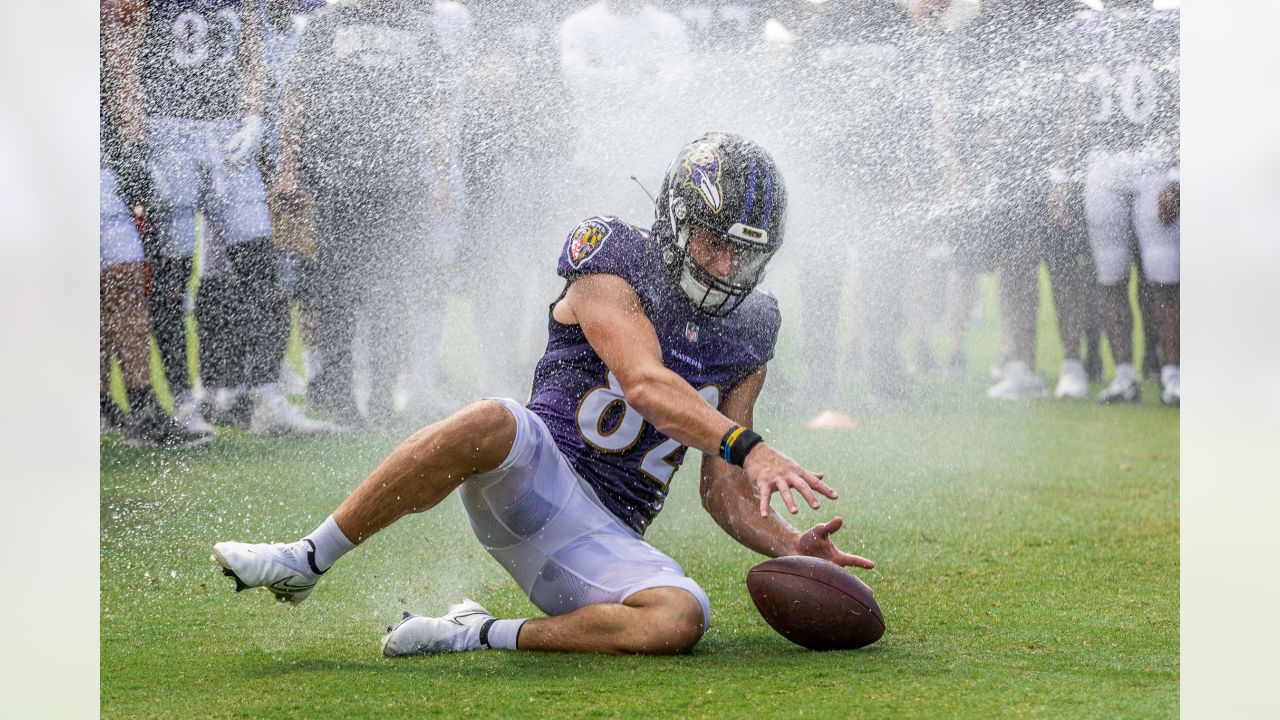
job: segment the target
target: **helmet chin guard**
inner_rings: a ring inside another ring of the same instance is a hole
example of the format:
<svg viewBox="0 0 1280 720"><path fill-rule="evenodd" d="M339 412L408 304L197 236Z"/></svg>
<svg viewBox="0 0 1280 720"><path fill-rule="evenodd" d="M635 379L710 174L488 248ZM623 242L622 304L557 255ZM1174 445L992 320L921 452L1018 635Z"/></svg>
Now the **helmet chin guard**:
<svg viewBox="0 0 1280 720"><path fill-rule="evenodd" d="M662 253L662 259L673 279L698 311L721 318L734 310L752 293L763 276L766 264L781 245L786 205L786 192L780 172L767 152L748 139L727 133L709 133L685 147L668 169L657 197L654 233ZM690 246L696 228L706 229L705 237L722 252L731 252L728 270L718 273L700 264Z"/></svg>

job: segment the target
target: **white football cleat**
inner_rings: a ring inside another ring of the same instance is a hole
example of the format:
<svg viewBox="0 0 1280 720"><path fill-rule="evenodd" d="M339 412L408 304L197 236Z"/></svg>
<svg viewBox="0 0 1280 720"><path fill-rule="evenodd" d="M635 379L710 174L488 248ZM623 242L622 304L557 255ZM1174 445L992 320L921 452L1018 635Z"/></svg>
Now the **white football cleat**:
<svg viewBox="0 0 1280 720"><path fill-rule="evenodd" d="M1161 387L1162 385L1161 402L1166 405L1173 406L1180 406L1180 372L1176 365L1162 369Z"/></svg>
<svg viewBox="0 0 1280 720"><path fill-rule="evenodd" d="M287 367L283 367L280 374L279 381L285 394L291 396L305 396L308 384L307 380L301 375Z"/></svg>
<svg viewBox="0 0 1280 720"><path fill-rule="evenodd" d="M1044 397L1047 393L1042 375L1034 371L1024 361L1011 361L1004 365L1003 377L1000 382L990 387L987 391L987 397L992 399L1012 401Z"/></svg>
<svg viewBox="0 0 1280 720"><path fill-rule="evenodd" d="M495 618L474 600L465 599L460 603L452 605L444 616L437 618L417 616L407 612L397 624L388 628L388 633L381 640L382 655L389 657L469 651L483 648L480 639L482 628Z"/></svg>
<svg viewBox="0 0 1280 720"><path fill-rule="evenodd" d="M1088 394L1088 379L1083 364L1078 360L1064 360L1061 366L1059 380L1055 390L1054 397L1060 399L1066 398L1071 399L1086 399Z"/></svg>
<svg viewBox="0 0 1280 720"><path fill-rule="evenodd" d="M1139 384L1133 376L1122 376L1118 375L1111 383L1098 394L1097 399L1098 403L1106 405L1113 404L1140 402L1141 397L1141 389Z"/></svg>
<svg viewBox="0 0 1280 720"><path fill-rule="evenodd" d="M213 549L213 559L222 566L224 575L231 577L236 581L236 592L255 587L265 587L276 596L277 600L295 605L305 600L323 574L315 567L314 546L309 540L303 540L301 552L299 543L248 544L236 542L218 542Z"/></svg>
<svg viewBox="0 0 1280 720"><path fill-rule="evenodd" d="M199 400L191 390L183 390L174 400L174 409L172 417L175 422L188 432L197 435L216 435L216 429L205 418L201 412Z"/></svg>
<svg viewBox="0 0 1280 720"><path fill-rule="evenodd" d="M289 402L277 386L253 389L253 409L250 421L249 431L251 435L273 437L303 437L335 432L339 429L332 423L308 417L300 409Z"/></svg>

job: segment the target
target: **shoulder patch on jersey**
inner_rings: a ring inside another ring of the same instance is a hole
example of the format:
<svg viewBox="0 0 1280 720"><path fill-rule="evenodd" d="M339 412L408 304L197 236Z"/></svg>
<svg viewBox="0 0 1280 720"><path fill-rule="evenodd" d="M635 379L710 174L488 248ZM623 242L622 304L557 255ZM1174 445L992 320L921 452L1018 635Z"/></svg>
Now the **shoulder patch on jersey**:
<svg viewBox="0 0 1280 720"><path fill-rule="evenodd" d="M567 248L568 259L571 266L576 270L601 247L611 234L611 227L603 218L595 217L582 222L572 233Z"/></svg>

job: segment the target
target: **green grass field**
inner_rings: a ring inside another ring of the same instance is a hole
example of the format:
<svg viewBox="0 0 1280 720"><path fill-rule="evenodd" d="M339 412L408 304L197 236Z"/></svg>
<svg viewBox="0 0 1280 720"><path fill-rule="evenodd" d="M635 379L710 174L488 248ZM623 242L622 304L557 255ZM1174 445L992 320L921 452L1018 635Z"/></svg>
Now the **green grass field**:
<svg viewBox="0 0 1280 720"><path fill-rule="evenodd" d="M473 540L457 499L393 527L348 558L296 610L275 604L264 590L235 595L208 556L215 539L290 539L311 529L396 440L387 434L308 441L266 441L230 433L209 450L176 455L130 450L109 439L102 445L101 698L104 717L580 716L797 717L1170 717L1178 709L1178 414L1151 402L1123 408L1041 402L1011 407L969 403L957 392L922 409L866 414L853 433L815 436L799 429L803 417L784 409L761 418L778 445L832 476L844 498L802 518L807 522L838 512L848 520L842 545L879 561L877 570L865 574L885 612L889 629L881 642L861 651L815 654L774 635L754 611L742 579L757 557L726 537L700 509L690 469L678 475L667 509L649 533L652 542L681 561L713 598L713 626L693 656L674 658L600 658L492 652L395 661L380 658L376 640L402 609L433 613L466 594L500 615L523 616L536 611Z"/></svg>
<svg viewBox="0 0 1280 720"><path fill-rule="evenodd" d="M377 641L402 610L435 613L466 595L503 617L537 612L479 547L455 497L429 514L407 518L347 557L298 609L276 604L264 590L237 594L208 556L216 539L287 540L311 530L399 438L390 434L363 434L304 441L262 440L229 430L210 449L178 453L131 450L106 437L101 446L101 709L105 717L823 717L997 717L1134 718L1173 717L1179 708L1179 412L1158 405L1158 386L1147 383L1142 405L1112 408L1047 401L1008 405L983 400L979 369L966 385L925 384L926 403L907 409L860 409L851 390L844 399L860 422L858 430L819 435L802 429L806 411L768 387L756 423L771 441L815 470L826 471L843 499L802 515L798 524L844 515L841 546L877 560L877 570L863 573L884 610L889 630L880 642L860 651L818 654L794 646L770 630L753 608L742 578L759 557L733 543L700 509L695 486L696 452L675 480L668 506L648 534L652 543L677 558L713 599L712 627L693 655L673 658L589 657L487 652L393 661L380 658ZM974 348L996 348L997 320L989 313L973 332ZM1042 310L1042 367L1056 369L1049 314ZM794 364L796 325L784 331L780 361ZM975 369L991 359L975 351Z"/></svg>

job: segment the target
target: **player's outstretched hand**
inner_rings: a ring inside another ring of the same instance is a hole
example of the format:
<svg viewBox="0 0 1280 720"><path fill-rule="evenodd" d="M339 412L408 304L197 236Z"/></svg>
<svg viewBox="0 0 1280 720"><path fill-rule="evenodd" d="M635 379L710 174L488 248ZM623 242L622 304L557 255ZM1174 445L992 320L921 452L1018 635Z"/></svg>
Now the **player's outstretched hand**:
<svg viewBox="0 0 1280 720"><path fill-rule="evenodd" d="M223 146L224 160L229 167L236 169L243 167L260 149L264 133L263 119L259 115L251 114L245 116L239 129Z"/></svg>
<svg viewBox="0 0 1280 720"><path fill-rule="evenodd" d="M871 569L875 567L875 563L869 559L840 551L829 537L841 527L843 522L841 517L836 517L826 523L821 523L801 535L796 541L795 554L815 557L827 560L842 566L853 566L866 569Z"/></svg>
<svg viewBox="0 0 1280 720"><path fill-rule="evenodd" d="M758 443L745 458L744 469L748 479L756 485L759 492L761 517L767 517L771 495L775 492L779 493L791 514L799 512L792 493L792 489L798 490L812 509L821 507L814 491L831 499L837 499L839 493L824 483L822 475L810 472L787 456L762 443Z"/></svg>

